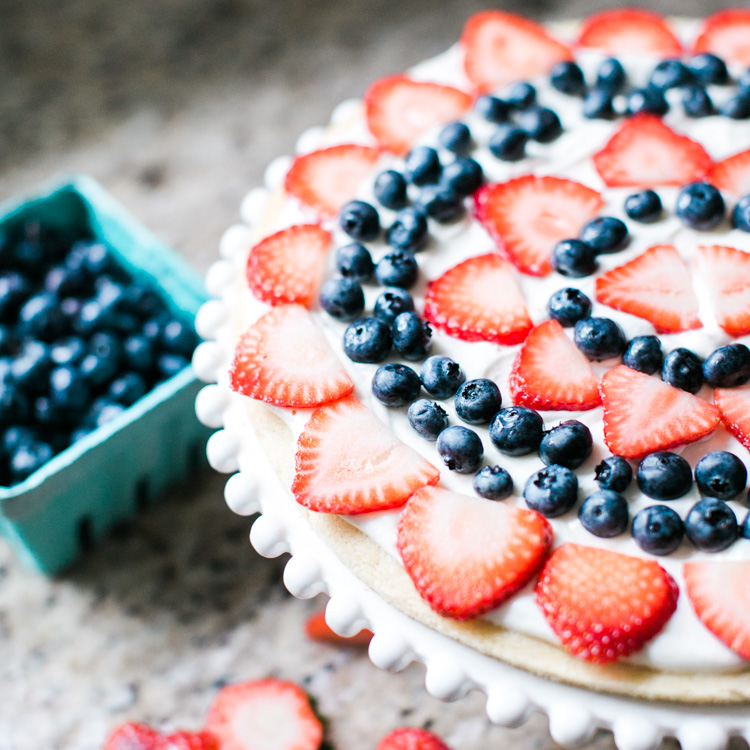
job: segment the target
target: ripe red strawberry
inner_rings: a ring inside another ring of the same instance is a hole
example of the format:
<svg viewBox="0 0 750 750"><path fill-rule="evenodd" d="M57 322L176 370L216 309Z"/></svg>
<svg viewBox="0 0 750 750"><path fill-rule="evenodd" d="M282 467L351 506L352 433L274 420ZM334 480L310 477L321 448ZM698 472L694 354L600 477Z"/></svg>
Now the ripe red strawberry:
<svg viewBox="0 0 750 750"><path fill-rule="evenodd" d="M510 264L495 253L471 258L451 268L440 277L429 284L425 298L424 315L427 320L450 335L468 341L488 340L501 344L516 344L523 340L532 326L523 297Z"/></svg>
<svg viewBox="0 0 750 750"><path fill-rule="evenodd" d="M496 242L500 252L524 273L535 276L544 276L551 271L549 257L556 243L563 239L576 236L585 223L593 217L604 203L599 193L577 182L556 177L526 175L502 183L486 185L475 194L475 215Z"/></svg>
<svg viewBox="0 0 750 750"><path fill-rule="evenodd" d="M397 545L405 567L419 593L438 614L461 620L476 617L496 607L529 582L542 566L551 546L553 532L548 522L537 512L472 496L460 495L442 488L426 487L414 493L402 512L399 524Z"/></svg>
<svg viewBox="0 0 750 750"><path fill-rule="evenodd" d="M403 443L353 395L321 407L314 412L299 437L296 458L296 472L291 490L299 503L314 511L344 514L353 514L400 507L419 487L439 481L439 471L412 448Z"/></svg>
<svg viewBox="0 0 750 750"><path fill-rule="evenodd" d="M598 301L613 308L645 319L653 324L657 332L674 333L703 327L698 315L698 300L692 288L689 272L677 250L672 245L659 245L646 250L643 254L628 262L601 275L596 281L596 297Z"/></svg>
<svg viewBox="0 0 750 750"><path fill-rule="evenodd" d="M639 8L621 8L614 10L608 10L592 14L584 21L578 40L579 46L599 49L611 54L632 53L644 53L665 56L679 56L682 51L682 45L663 17L656 13Z"/></svg>
<svg viewBox="0 0 750 750"><path fill-rule="evenodd" d="M126 723L114 729L108 737L104 746L104 750L155 750L163 736L160 732L142 723Z"/></svg>
<svg viewBox="0 0 750 750"><path fill-rule="evenodd" d="M750 333L750 254L731 247L717 246L703 246L698 248L694 261L695 271L705 287L710 291L710 303L718 324L730 335L738 336Z"/></svg>
<svg viewBox="0 0 750 750"><path fill-rule="evenodd" d="M640 650L644 644L660 632L675 610L679 593L678 586L669 574L655 561L625 555L604 549L567 543L554 550L543 568L537 586L537 600L548 622L568 651L580 659L600 663L612 662Z"/></svg>
<svg viewBox="0 0 750 750"><path fill-rule="evenodd" d="M307 695L297 684L274 678L230 685L220 690L209 712L206 726L218 739L221 750L316 750L321 745L323 734L322 723L313 710Z"/></svg>
<svg viewBox="0 0 750 750"><path fill-rule="evenodd" d="M249 328L238 342L230 372L230 387L238 393L281 406L300 407L313 407L340 398L353 391L354 385L320 330L314 323L309 312L301 305L284 305L273 308Z"/></svg>
<svg viewBox="0 0 750 750"><path fill-rule="evenodd" d="M705 20L701 31L694 44L694 52L710 52L718 55L726 61L739 67L750 67L750 9L733 8L720 11L710 16Z"/></svg>
<svg viewBox="0 0 750 750"><path fill-rule="evenodd" d="M371 631L364 629L352 636L348 637L340 636L330 628L325 619L325 611L320 611L312 615L306 620L305 627L306 634L311 640L339 646L362 646L367 647L373 635Z"/></svg>
<svg viewBox="0 0 750 750"><path fill-rule="evenodd" d="M730 388L717 388L714 392L714 403L718 409L722 423L744 446L750 450L750 385L744 385Z"/></svg>
<svg viewBox="0 0 750 750"><path fill-rule="evenodd" d="M381 739L377 746L376 750L451 750L436 734L424 729L405 727L394 730Z"/></svg>
<svg viewBox="0 0 750 750"><path fill-rule="evenodd" d="M589 410L601 403L598 387L598 380L586 358L566 335L561 325L555 320L549 320L535 327L530 333L516 355L509 379L509 386L514 404L538 409L559 410Z"/></svg>
<svg viewBox="0 0 750 750"><path fill-rule="evenodd" d="M748 584L750 577L750 561L705 560L684 563L683 570L687 594L696 614L704 625L720 640L744 659L750 660L750 588Z"/></svg>
<svg viewBox="0 0 750 750"><path fill-rule="evenodd" d="M711 158L700 144L683 135L675 133L655 115L640 114L626 120L601 151L593 156L594 166L606 184L612 187L666 185L681 185L704 178L713 164Z"/></svg>
<svg viewBox="0 0 750 750"><path fill-rule="evenodd" d="M164 737L157 746L157 750L220 750L220 746L216 737L210 731L192 732L181 730Z"/></svg>
<svg viewBox="0 0 750 750"><path fill-rule="evenodd" d="M271 305L297 302L309 308L315 302L325 265L325 261L331 242L331 234L317 225L304 224L291 226L265 238L252 248L248 258L246 273L249 286L255 297Z"/></svg>
<svg viewBox="0 0 750 750"><path fill-rule="evenodd" d="M468 94L455 88L430 82L419 82L402 75L384 77L373 83L366 93L364 99L369 130L381 146L399 155L405 154L417 137L430 128L458 119L472 105L472 99Z"/></svg>
<svg viewBox="0 0 750 750"><path fill-rule="evenodd" d="M465 25L460 42L465 54L464 66L468 79L482 92L491 90L519 80L523 80L546 73L558 62L572 59L572 53L566 46L549 35L543 27L532 21L517 15L495 10L490 10L474 14Z"/></svg>
<svg viewBox="0 0 750 750"><path fill-rule="evenodd" d="M665 450L701 439L711 433L718 426L719 414L716 407L700 398L668 384L656 378L631 369L623 365L617 365L603 376L600 385L601 396L604 409L603 416L605 442L613 454L635 459L656 451Z"/></svg>
<svg viewBox="0 0 750 750"><path fill-rule="evenodd" d="M740 197L750 193L750 149L736 154L714 164L708 175L708 181L721 190L729 192L735 196Z"/></svg>
<svg viewBox="0 0 750 750"><path fill-rule="evenodd" d="M375 148L354 144L342 144L301 155L296 157L287 173L284 186L287 193L296 197L303 203L318 212L322 219L336 216L343 205L356 196L359 186L371 173L379 157L379 151Z"/></svg>

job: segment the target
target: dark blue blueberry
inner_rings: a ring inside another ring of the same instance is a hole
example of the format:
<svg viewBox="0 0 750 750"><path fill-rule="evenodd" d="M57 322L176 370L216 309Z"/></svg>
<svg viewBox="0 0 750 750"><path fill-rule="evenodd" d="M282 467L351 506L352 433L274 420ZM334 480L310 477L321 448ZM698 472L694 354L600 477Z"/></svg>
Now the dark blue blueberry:
<svg viewBox="0 0 750 750"><path fill-rule="evenodd" d="M380 285L398 287L408 289L415 283L418 275L418 264L413 254L405 250L392 250L383 256L376 265L375 274L377 280Z"/></svg>
<svg viewBox="0 0 750 750"><path fill-rule="evenodd" d="M466 209L461 195L442 184L436 185L430 185L422 188L416 201L418 206L424 210L426 214L440 223L449 223L465 215Z"/></svg>
<svg viewBox="0 0 750 750"><path fill-rule="evenodd" d="M550 72L550 82L553 88L565 94L572 95L582 94L586 87L584 75L581 69L575 62L569 61L561 61L553 66Z"/></svg>
<svg viewBox="0 0 750 750"><path fill-rule="evenodd" d="M65 334L67 325L67 321L59 307L58 299L51 293L41 293L30 298L24 303L19 312L17 329L20 336L33 338L45 342L51 342Z"/></svg>
<svg viewBox="0 0 750 750"><path fill-rule="evenodd" d="M461 196L468 196L472 194L482 185L484 178L482 167L476 160L468 157L458 157L452 162L448 164L444 167L440 184Z"/></svg>
<svg viewBox="0 0 750 750"><path fill-rule="evenodd" d="M338 320L352 320L358 317L364 309L365 299L362 288L358 282L351 278L334 278L328 280L322 287L319 298L320 305L329 315Z"/></svg>
<svg viewBox="0 0 750 750"><path fill-rule="evenodd" d="M653 505L643 509L637 513L633 520L632 527L632 533L635 541L641 549L648 553L661 556L670 554L678 548L684 535L684 525L681 518L673 509L663 505Z"/></svg>
<svg viewBox="0 0 750 750"><path fill-rule="evenodd" d="M76 412L81 412L88 406L91 396L90 389L76 368L68 366L59 366L52 371L50 377L50 395L53 403L65 410Z"/></svg>
<svg viewBox="0 0 750 750"><path fill-rule="evenodd" d="M578 239L564 239L555 245L550 256L550 263L553 269L562 275L575 278L590 276L598 267L595 249Z"/></svg>
<svg viewBox="0 0 750 750"><path fill-rule="evenodd" d="M78 243L72 248L71 252L78 251L82 253L83 259L83 267L92 277L99 277L105 274L110 274L117 277L121 276L121 272L114 258L103 243L96 241L83 241Z"/></svg>
<svg viewBox="0 0 750 750"><path fill-rule="evenodd" d="M116 418L125 411L125 407L121 404L115 402L105 398L97 400L90 411L91 417L96 427L102 427ZM168 356L177 356L175 355L165 355Z"/></svg>
<svg viewBox="0 0 750 750"><path fill-rule="evenodd" d="M501 124L495 131L490 138L488 142L488 147L493 156L504 161L518 161L524 158L526 145L529 137L525 130L517 126L510 124Z"/></svg>
<svg viewBox="0 0 750 750"><path fill-rule="evenodd" d="M154 367L155 361L155 347L152 340L142 335L134 335L125 339L123 343L123 362L127 368L140 372L148 372Z"/></svg>
<svg viewBox="0 0 750 750"><path fill-rule="evenodd" d="M620 456L613 455L605 459L598 464L595 469L595 480L603 490L610 490L621 493L625 491L630 484L633 475L632 468L629 462Z"/></svg>
<svg viewBox="0 0 750 750"><path fill-rule="evenodd" d="M535 88L531 84L524 82L519 82L510 87L505 99L511 108L517 110L525 110L532 106L536 103L536 99L537 93Z"/></svg>
<svg viewBox="0 0 750 750"><path fill-rule="evenodd" d="M25 442L17 446L10 456L9 466L12 483L19 483L39 469L53 457L54 453L52 448L48 443L39 441Z"/></svg>
<svg viewBox="0 0 750 750"><path fill-rule="evenodd" d="M709 116L714 114L714 107L711 98L706 90L699 86L690 86L683 89L682 98L683 109L688 116L694 118L700 118Z"/></svg>
<svg viewBox="0 0 750 750"><path fill-rule="evenodd" d="M26 422L30 413L30 408L29 399L26 391L10 379L0 380L0 424L4 426L11 424Z"/></svg>
<svg viewBox="0 0 750 750"><path fill-rule="evenodd" d="M592 304L590 299L577 288L562 288L553 293L548 303L547 308L550 317L556 320L564 327L572 327L577 322L591 315Z"/></svg>
<svg viewBox="0 0 750 750"><path fill-rule="evenodd" d="M392 323L391 329L393 346L405 359L412 361L423 360L427 355L432 345L432 330L430 325L413 312L405 312L399 314Z"/></svg>
<svg viewBox="0 0 750 750"><path fill-rule="evenodd" d="M0 324L0 357L3 357L11 353L12 347L13 349L14 339L10 325Z"/></svg>
<svg viewBox="0 0 750 750"><path fill-rule="evenodd" d="M177 319L173 319L166 323L162 331L160 341L164 350L190 358L198 342L196 333L193 324Z"/></svg>
<svg viewBox="0 0 750 750"><path fill-rule="evenodd" d="M364 363L377 363L382 361L391 350L392 342L390 326L378 318L362 318L350 324L344 333L343 342L343 350L352 361Z"/></svg>
<svg viewBox="0 0 750 750"><path fill-rule="evenodd" d="M418 186L435 183L439 180L441 172L441 165L437 151L433 148L426 146L417 146L408 153L405 160L404 177L411 183Z"/></svg>
<svg viewBox="0 0 750 750"><path fill-rule="evenodd" d="M610 120L615 118L617 113L614 108L612 94L605 89L597 87L590 90L584 95L582 109L584 117L588 119L597 119Z"/></svg>
<svg viewBox="0 0 750 750"><path fill-rule="evenodd" d="M557 465L551 465L539 470L530 476L524 487L524 498L529 508L538 512L547 517L558 517L572 509L576 502L578 494L578 482L575 474L568 468Z"/></svg>
<svg viewBox="0 0 750 750"><path fill-rule="evenodd" d="M415 371L403 364L387 364L378 368L373 377L371 385L372 391L376 398L382 403L391 407L398 407L408 405L418 397L421 387L421 382Z"/></svg>
<svg viewBox="0 0 750 750"><path fill-rule="evenodd" d="M395 249L411 252L418 252L427 244L428 236L428 225L426 216L422 210L410 206L399 211L396 215L393 222L386 232L386 239L388 244Z"/></svg>
<svg viewBox="0 0 750 750"><path fill-rule="evenodd" d="M528 407L520 406L509 406L497 412L490 423L489 430L490 439L495 447L504 454L515 456L525 455L538 450L544 435L544 425L542 417L534 410Z"/></svg>
<svg viewBox="0 0 750 750"><path fill-rule="evenodd" d="M724 102L719 109L720 114L731 119L740 120L744 120L750 118L750 90L741 90L739 93L731 97Z"/></svg>
<svg viewBox="0 0 750 750"><path fill-rule="evenodd" d="M616 491L604 489L593 493L586 498L580 508L578 517L583 527L597 537L608 538L621 534L628 528L629 515L628 504L624 497Z"/></svg>
<svg viewBox="0 0 750 750"><path fill-rule="evenodd" d="M108 390L109 395L114 401L127 407L131 405L147 393L147 386L142 376L134 372L127 372L115 379L111 383Z"/></svg>
<svg viewBox="0 0 750 750"><path fill-rule="evenodd" d="M407 418L412 428L422 437L431 441L435 441L441 432L448 427L449 422L447 413L438 403L425 399L418 399L411 404L407 411Z"/></svg>
<svg viewBox="0 0 750 750"><path fill-rule="evenodd" d="M629 238L627 226L622 220L614 217L603 216L594 218L585 225L581 231L579 238L594 249L598 255L617 252L627 245Z"/></svg>
<svg viewBox="0 0 750 750"><path fill-rule="evenodd" d="M534 107L523 112L520 118L520 125L526 132L530 138L540 143L550 143L557 139L563 131L562 125L557 113L548 108L542 107Z"/></svg>
<svg viewBox="0 0 750 750"><path fill-rule="evenodd" d="M499 388L492 380L481 378L471 380L464 383L459 387L456 393L454 403L457 415L464 422L475 425L482 424L488 424L495 414L500 410L502 400Z"/></svg>
<svg viewBox="0 0 750 750"><path fill-rule="evenodd" d="M16 315L18 310L24 302L28 299L32 292L32 286L28 279L20 273L13 271L9 271L0 275L0 321L5 322L15 322Z"/></svg>
<svg viewBox="0 0 750 750"><path fill-rule="evenodd" d="M166 380L176 375L186 368L189 364L189 360L185 357L181 355L172 353L162 353L157 356L156 363L156 367L161 379Z"/></svg>
<svg viewBox="0 0 750 750"><path fill-rule="evenodd" d="M747 481L747 470L743 462L735 454L725 451L713 451L704 455L698 462L695 469L695 479L699 489L703 494L726 501L734 498L744 491Z"/></svg>
<svg viewBox="0 0 750 750"><path fill-rule="evenodd" d="M32 420L34 424L48 436L64 427L69 418L70 413L52 398L47 396L40 396L34 400L32 407Z"/></svg>
<svg viewBox="0 0 750 750"><path fill-rule="evenodd" d="M704 85L723 85L729 83L729 76L727 67L724 61L715 55L710 53L702 53L691 58L688 62L688 66L695 79Z"/></svg>
<svg viewBox="0 0 750 750"><path fill-rule="evenodd" d="M156 290L149 288L137 283L133 283L124 287L123 294L124 299L130 311L135 313L142 318L148 319L165 312L165 304L161 297Z"/></svg>
<svg viewBox="0 0 750 750"><path fill-rule="evenodd" d="M437 450L447 468L461 474L471 474L476 472L482 463L483 453L483 448L481 440L475 432L463 426L450 426L443 430L437 438Z"/></svg>
<svg viewBox="0 0 750 750"><path fill-rule="evenodd" d="M669 109L669 104L661 91L652 87L632 89L627 96L627 111L629 115L633 115L641 113L646 113L661 116L667 113Z"/></svg>
<svg viewBox="0 0 750 750"><path fill-rule="evenodd" d="M574 340L576 345L590 360L601 361L620 356L626 348L626 339L622 328L613 320L606 318L591 317L576 322L574 330Z"/></svg>
<svg viewBox="0 0 750 750"><path fill-rule="evenodd" d="M74 321L74 328L80 334L86 337L90 336L94 333L107 327L110 321L108 318L108 313L96 299L89 299L79 306L77 315Z"/></svg>
<svg viewBox="0 0 750 750"><path fill-rule="evenodd" d="M650 86L661 91L665 91L669 89L686 86L694 82L694 77L690 69L678 59L667 59L658 63L651 74L649 82Z"/></svg>
<svg viewBox="0 0 750 750"><path fill-rule="evenodd" d="M624 88L626 81L626 73L620 61L615 58L607 58L599 66L596 81L596 88L604 90L613 95L617 94Z"/></svg>
<svg viewBox="0 0 750 750"><path fill-rule="evenodd" d="M560 465L570 469L575 469L582 465L591 454L593 449L593 441L589 428L577 420L566 420L544 434L539 449L539 458L547 465Z"/></svg>
<svg viewBox="0 0 750 750"><path fill-rule="evenodd" d="M376 178L373 186L373 190L375 197L380 204L388 209L397 210L404 207L407 203L407 183L405 177L400 172L393 170L387 170L380 173Z"/></svg>
<svg viewBox="0 0 750 750"><path fill-rule="evenodd" d="M55 365L73 365L79 362L85 353L85 342L79 337L73 336L61 339L52 344L49 351L51 362Z"/></svg>
<svg viewBox="0 0 750 750"><path fill-rule="evenodd" d="M410 312L414 310L414 302L409 292L398 287L392 287L382 292L377 298L374 307L374 316L385 323L390 327L397 316L403 312Z"/></svg>
<svg viewBox="0 0 750 750"><path fill-rule="evenodd" d="M53 293L60 299L72 296L82 296L90 294L92 290L92 286L90 282L90 278L79 271L71 269L63 265L58 265L50 268L46 275L44 283L44 287L46 291Z"/></svg>
<svg viewBox="0 0 750 750"><path fill-rule="evenodd" d="M731 223L733 227L745 232L750 232L750 193L741 198L735 206L731 215Z"/></svg>
<svg viewBox="0 0 750 750"><path fill-rule="evenodd" d="M692 483L692 471L687 461L677 454L666 451L660 451L648 455L640 462L636 474L638 487L646 496L659 500L673 500L683 496L690 490Z"/></svg>
<svg viewBox="0 0 750 750"><path fill-rule="evenodd" d="M28 426L16 425L7 428L3 433L0 433L0 455L4 454L9 455L21 444L37 441L39 437L37 430Z"/></svg>
<svg viewBox="0 0 750 750"><path fill-rule="evenodd" d="M648 189L633 194L627 197L625 201L624 207L626 215L631 219L643 223L652 223L660 219L663 211L663 207L662 202L659 196L655 191Z"/></svg>
<svg viewBox="0 0 750 750"><path fill-rule="evenodd" d="M750 67L745 72L740 75L736 82L737 87L741 93L750 92Z"/></svg>
<svg viewBox="0 0 750 750"><path fill-rule="evenodd" d="M482 95L475 100L474 109L480 117L490 122L499 124L507 120L511 109L510 105L504 100L494 96L488 95Z"/></svg>
<svg viewBox="0 0 750 750"><path fill-rule="evenodd" d="M80 362L80 372L85 381L92 387L100 387L112 380L119 372L123 354L122 341L117 337L109 333L101 332L94 335L89 342L89 352Z"/></svg>
<svg viewBox="0 0 750 750"><path fill-rule="evenodd" d="M440 145L447 150L459 155L466 155L472 148L472 140L471 133L467 125L462 122L453 122L444 126L439 133L438 138Z"/></svg>
<svg viewBox="0 0 750 750"><path fill-rule="evenodd" d="M649 335L645 336L636 336L629 342L623 356L623 363L630 368L646 374L651 375L662 369L664 357L660 339L656 336Z"/></svg>
<svg viewBox="0 0 750 750"><path fill-rule="evenodd" d="M715 228L723 219L725 211L725 203L719 190L709 183L697 182L682 187L678 194L676 203L675 214L688 226L700 230L709 230Z"/></svg>
<svg viewBox="0 0 750 750"><path fill-rule="evenodd" d="M707 384L712 387L731 387L744 384L750 377L750 350L745 344L729 344L715 350L703 363L703 375Z"/></svg>
<svg viewBox="0 0 750 750"><path fill-rule="evenodd" d="M697 549L707 552L718 552L728 547L739 537L740 531L735 513L726 503L719 499L709 497L701 500L693 506L686 517L684 525L687 537Z"/></svg>
<svg viewBox="0 0 750 750"><path fill-rule="evenodd" d="M20 351L11 364L10 377L20 390L28 394L39 393L47 388L48 376L51 366L48 347L38 342L29 341L24 343Z"/></svg>
<svg viewBox="0 0 750 750"><path fill-rule="evenodd" d="M359 243L351 243L338 248L336 251L336 268L343 277L353 279L359 282L364 282L371 278L374 271L374 264L369 250L363 245Z"/></svg>
<svg viewBox="0 0 750 750"><path fill-rule="evenodd" d="M339 213L339 225L346 234L356 241L367 241L375 239L378 235L380 230L380 222L378 212L371 204L358 200L354 200L344 204Z"/></svg>
<svg viewBox="0 0 750 750"><path fill-rule="evenodd" d="M688 349L680 347L666 355L662 369L662 379L668 384L693 394L697 393L703 385L703 364L699 357Z"/></svg>
<svg viewBox="0 0 750 750"><path fill-rule="evenodd" d="M498 501L502 500L510 496L513 491L513 481L509 473L502 467L496 465L484 467L476 474L473 481L473 488L477 495L483 498Z"/></svg>
<svg viewBox="0 0 750 750"><path fill-rule="evenodd" d="M745 517L740 530L740 535L745 539L750 539L750 511L745 516Z"/></svg>
<svg viewBox="0 0 750 750"><path fill-rule="evenodd" d="M465 375L459 364L447 357L438 355L427 358L421 367L421 380L426 391L436 398L445 399L454 395L460 386L465 380Z"/></svg>

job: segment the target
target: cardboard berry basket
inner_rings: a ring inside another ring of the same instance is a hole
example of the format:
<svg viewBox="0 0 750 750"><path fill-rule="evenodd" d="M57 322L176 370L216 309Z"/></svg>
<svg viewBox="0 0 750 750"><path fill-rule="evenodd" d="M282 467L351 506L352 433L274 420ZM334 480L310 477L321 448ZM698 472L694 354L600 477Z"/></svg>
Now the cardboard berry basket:
<svg viewBox="0 0 750 750"><path fill-rule="evenodd" d="M197 421L193 406L199 387L190 365L161 383L108 423L69 446L19 484L0 488L0 529L23 562L45 574L57 573L75 560L81 551L102 536L113 523L126 519L172 485L184 481L203 463L208 430ZM0 231L29 220L38 220L55 229L78 232L103 242L133 278L157 290L175 317L192 322L205 297L201 279L174 253L124 211L92 178L78 175L41 189L36 195L0 205Z"/></svg>

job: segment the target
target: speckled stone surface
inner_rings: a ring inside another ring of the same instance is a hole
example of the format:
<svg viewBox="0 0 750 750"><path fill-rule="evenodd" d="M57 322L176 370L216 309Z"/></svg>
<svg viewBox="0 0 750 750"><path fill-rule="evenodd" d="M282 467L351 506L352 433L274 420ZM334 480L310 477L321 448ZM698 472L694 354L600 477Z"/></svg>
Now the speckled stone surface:
<svg viewBox="0 0 750 750"><path fill-rule="evenodd" d="M0 200L25 191L64 172L92 174L136 216L203 272L216 256L220 233L235 221L243 194L261 181L264 167L275 156L290 152L301 130L324 122L338 101L361 94L373 78L399 71L454 42L467 15L485 5L477 0L381 0L317 3L300 0L129 0L123 4L98 0L4 0L0 5ZM142 720L166 730L199 727L220 684L272 674L303 682L330 720L329 735L336 748L373 748L385 732L402 724L431 726L457 750L552 747L543 716L534 716L519 729L492 728L485 716L482 695L473 695L455 704L442 704L425 694L421 667L394 676L375 669L362 652L312 644L302 636L304 618L323 602L298 602L286 594L280 579L284 561L259 559L246 540L251 521L233 516L222 502L224 478L206 472L192 487L180 489L120 529L66 574L51 582L21 568L0 541L0 750L96 750L110 728L125 720ZM508 6L544 18L573 18L591 11L592 2L530 0ZM666 12L703 15L722 4L711 0L672 0L657 5ZM612 750L611 736L601 732L587 747Z"/></svg>

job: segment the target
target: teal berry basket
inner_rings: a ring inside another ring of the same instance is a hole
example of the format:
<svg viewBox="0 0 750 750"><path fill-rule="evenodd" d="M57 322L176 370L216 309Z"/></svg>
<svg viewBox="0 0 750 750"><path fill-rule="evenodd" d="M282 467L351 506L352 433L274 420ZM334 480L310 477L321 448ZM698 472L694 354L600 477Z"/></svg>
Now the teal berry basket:
<svg viewBox="0 0 750 750"><path fill-rule="evenodd" d="M47 575L55 574L69 565L112 525L133 515L166 489L190 477L205 461L205 444L210 432L195 416L194 401L200 386L189 366L157 386L114 419L72 444L19 484L0 488L0 530L25 564ZM32 219L58 230L80 232L103 242L133 278L157 290L177 318L192 322L199 307L207 299L200 277L182 260L130 216L95 180L85 176L76 176L42 190L33 197L0 205L0 231Z"/></svg>

